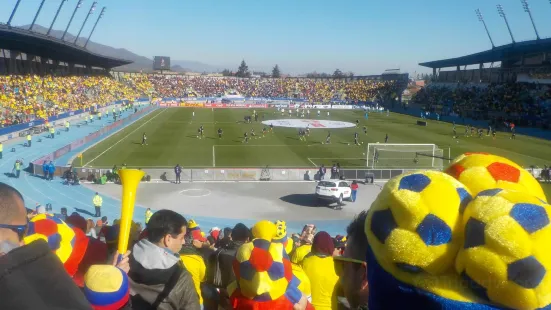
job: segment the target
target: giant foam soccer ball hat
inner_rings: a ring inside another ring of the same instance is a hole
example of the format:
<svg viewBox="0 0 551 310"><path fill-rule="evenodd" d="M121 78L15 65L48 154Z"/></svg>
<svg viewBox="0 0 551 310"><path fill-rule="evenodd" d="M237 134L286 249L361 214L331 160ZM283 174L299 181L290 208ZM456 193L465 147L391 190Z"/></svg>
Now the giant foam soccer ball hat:
<svg viewBox="0 0 551 310"><path fill-rule="evenodd" d="M449 174L432 171L416 171L397 176L388 182L372 205L365 222L365 231L369 245L367 253L368 279L370 287L369 308L373 310L382 309L551 309L551 209L540 185L530 174L512 161L495 155L471 153L458 156L445 171Z"/></svg>

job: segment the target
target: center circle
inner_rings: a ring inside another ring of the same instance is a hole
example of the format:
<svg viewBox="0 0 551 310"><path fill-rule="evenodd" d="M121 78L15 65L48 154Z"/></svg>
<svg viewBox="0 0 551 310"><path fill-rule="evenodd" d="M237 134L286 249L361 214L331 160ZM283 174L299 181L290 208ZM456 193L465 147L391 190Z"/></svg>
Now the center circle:
<svg viewBox="0 0 551 310"><path fill-rule="evenodd" d="M340 121L305 119L279 119L277 120L266 120L261 122L265 125L272 125L275 127L301 128L320 129L345 128L349 128L357 126L353 123Z"/></svg>
<svg viewBox="0 0 551 310"><path fill-rule="evenodd" d="M207 196L211 194L211 191L207 189L185 189L179 192L179 194L190 197L202 197Z"/></svg>

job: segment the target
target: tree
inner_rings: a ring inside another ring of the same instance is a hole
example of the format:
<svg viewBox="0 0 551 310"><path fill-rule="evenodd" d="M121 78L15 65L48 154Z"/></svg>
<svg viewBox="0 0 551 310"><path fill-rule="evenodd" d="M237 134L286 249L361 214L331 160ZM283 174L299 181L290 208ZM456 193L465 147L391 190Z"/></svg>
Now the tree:
<svg viewBox="0 0 551 310"><path fill-rule="evenodd" d="M344 77L344 76L343 72L339 69L336 69L333 74L333 77L336 78L340 78Z"/></svg>
<svg viewBox="0 0 551 310"><path fill-rule="evenodd" d="M233 74L230 70L226 69L225 69L222 71L222 75L225 76L232 76Z"/></svg>
<svg viewBox="0 0 551 310"><path fill-rule="evenodd" d="M349 77L354 77L355 74L352 72L350 71L346 73L346 76Z"/></svg>
<svg viewBox="0 0 551 310"><path fill-rule="evenodd" d="M244 60L243 59L240 65L236 74L237 77L250 77L251 74L250 73L246 64Z"/></svg>
<svg viewBox="0 0 551 310"><path fill-rule="evenodd" d="M281 74L280 70L278 65L276 64L272 71L272 78L280 78Z"/></svg>

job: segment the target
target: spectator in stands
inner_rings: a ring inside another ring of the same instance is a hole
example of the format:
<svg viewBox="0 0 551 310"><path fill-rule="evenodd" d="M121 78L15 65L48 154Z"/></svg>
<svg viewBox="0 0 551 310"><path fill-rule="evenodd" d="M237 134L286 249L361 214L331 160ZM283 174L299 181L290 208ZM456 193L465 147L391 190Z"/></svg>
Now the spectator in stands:
<svg viewBox="0 0 551 310"><path fill-rule="evenodd" d="M232 238L232 228L228 227L225 227L223 230L221 235L219 235L219 239L215 245L216 248L222 248L224 247L231 242Z"/></svg>
<svg viewBox="0 0 551 310"><path fill-rule="evenodd" d="M199 299L190 274L182 265L178 254L182 247L186 233L187 221L182 215L170 210L160 210L153 214L147 225L147 239L140 240L133 248L130 258L130 269L129 274L133 309L200 309Z"/></svg>
<svg viewBox="0 0 551 310"><path fill-rule="evenodd" d="M82 293L70 278L59 259L44 240L37 240L26 245L22 245L28 224L23 197L17 190L3 183L0 183L0 301L2 309L44 309L46 304L49 309L90 309L88 302Z"/></svg>
<svg viewBox="0 0 551 310"><path fill-rule="evenodd" d="M248 309L313 309L307 301L306 297L298 290L298 284L294 277L284 277L285 281L273 281L265 274L261 276L257 274L266 272L253 266L267 266L275 261L280 261L284 268L274 275L281 277L285 274L292 273L291 265L284 248L281 243L272 243L272 239L276 236L277 229L275 224L269 221L259 221L253 226L252 231L254 238L252 241L241 246L238 250L233 265L237 281L228 286L228 292L230 296L230 302L233 309L243 310ZM247 265L243 260L250 262ZM253 279L252 282L245 279Z"/></svg>
<svg viewBox="0 0 551 310"><path fill-rule="evenodd" d="M95 224L93 220L91 219L87 219L86 222L87 222L86 231L85 231L87 236L97 239L96 229L95 228Z"/></svg>
<svg viewBox="0 0 551 310"><path fill-rule="evenodd" d="M201 284L206 281L206 265L201 254L194 244L193 239L188 236L185 239L185 243L179 253L180 257L185 268L190 274L193 280L194 286L199 298L199 303L202 308L203 300L201 292Z"/></svg>
<svg viewBox="0 0 551 310"><path fill-rule="evenodd" d="M350 309L367 309L369 290L367 279L367 269L365 260L365 256L368 246L366 236L364 232L365 220L367 216L367 212L363 211L351 222L347 229L347 245L342 256L334 257L336 269L339 277L339 281L345 296L350 306Z"/></svg>
<svg viewBox="0 0 551 310"><path fill-rule="evenodd" d="M321 231L315 235L313 242L311 254L306 257L303 262L303 268L311 283L312 297L312 304L316 310L326 310L337 309L336 286L339 278L336 274L333 257L334 247L333 240L327 232Z"/></svg>
<svg viewBox="0 0 551 310"><path fill-rule="evenodd" d="M211 255L208 260L207 279L208 286L202 291L207 291L202 295L205 295L205 305L210 308L214 307L215 310L218 303L222 306L229 306L229 297L226 291L227 286L235 280L235 277L232 264L238 249L245 243L249 241L249 229L243 223L238 223L228 233L226 227L225 230L224 237L231 235L231 239L227 238L228 242L218 247L218 250ZM218 299L217 288L221 292Z"/></svg>
<svg viewBox="0 0 551 310"><path fill-rule="evenodd" d="M289 256L290 256L290 260L292 264L293 275L300 281L298 288L308 299L311 302L311 285L310 280L302 268L302 264L304 259L311 251L297 251L298 247L295 247Z"/></svg>

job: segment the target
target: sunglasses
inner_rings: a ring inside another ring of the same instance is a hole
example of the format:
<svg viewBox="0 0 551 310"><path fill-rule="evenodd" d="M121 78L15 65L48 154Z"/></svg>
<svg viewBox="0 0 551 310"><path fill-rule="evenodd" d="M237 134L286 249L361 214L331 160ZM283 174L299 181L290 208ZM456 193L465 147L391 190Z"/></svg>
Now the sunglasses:
<svg viewBox="0 0 551 310"><path fill-rule="evenodd" d="M366 262L364 261L346 257L340 256L337 256L333 257L336 274L340 277L343 273L344 264L346 263L350 263L355 264L366 266Z"/></svg>
<svg viewBox="0 0 551 310"><path fill-rule="evenodd" d="M28 227L28 220L27 223L24 225L16 225L0 224L0 228L8 229L11 230L17 234L19 238L19 240L23 240L24 236L25 237Z"/></svg>

